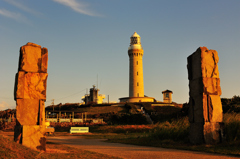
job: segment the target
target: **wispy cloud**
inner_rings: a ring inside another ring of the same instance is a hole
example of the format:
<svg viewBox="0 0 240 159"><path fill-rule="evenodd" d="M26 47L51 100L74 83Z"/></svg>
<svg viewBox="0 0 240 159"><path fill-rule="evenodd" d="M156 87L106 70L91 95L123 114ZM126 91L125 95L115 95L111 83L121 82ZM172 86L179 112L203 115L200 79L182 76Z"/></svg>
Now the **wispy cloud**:
<svg viewBox="0 0 240 159"><path fill-rule="evenodd" d="M75 0L52 0L54 1L61 4L69 7L75 11L79 13L91 16L102 16L102 15L94 13L94 12L89 9L88 8L89 5L82 2L79 2Z"/></svg>
<svg viewBox="0 0 240 159"><path fill-rule="evenodd" d="M0 103L0 110L4 110L9 109L9 104L3 101Z"/></svg>
<svg viewBox="0 0 240 159"><path fill-rule="evenodd" d="M36 15L42 15L42 13L36 11L30 8L23 4L19 3L19 1L13 0L3 0L5 1L10 4L11 4L20 9L26 12Z"/></svg>
<svg viewBox="0 0 240 159"><path fill-rule="evenodd" d="M9 11L5 9L0 9L0 15L10 18L11 18L19 22L23 22L28 23L30 22L25 18L27 17L25 17L19 13Z"/></svg>

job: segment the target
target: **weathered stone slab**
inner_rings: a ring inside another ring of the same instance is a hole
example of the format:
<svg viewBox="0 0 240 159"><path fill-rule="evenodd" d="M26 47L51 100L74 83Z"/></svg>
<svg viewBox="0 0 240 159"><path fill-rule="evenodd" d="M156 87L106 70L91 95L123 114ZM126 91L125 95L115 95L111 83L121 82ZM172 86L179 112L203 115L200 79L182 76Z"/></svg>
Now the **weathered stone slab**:
<svg viewBox="0 0 240 159"><path fill-rule="evenodd" d="M203 122L194 122L196 123L192 123L190 124L189 139L192 144L200 144L204 143L203 127Z"/></svg>
<svg viewBox="0 0 240 159"><path fill-rule="evenodd" d="M16 102L17 106L16 107L16 118L20 125L38 125L39 119L38 120L39 112L39 107L40 101L37 99L17 99Z"/></svg>
<svg viewBox="0 0 240 159"><path fill-rule="evenodd" d="M42 48L41 53L42 58L41 61L41 72L46 73L47 73L48 63L48 49L46 48Z"/></svg>
<svg viewBox="0 0 240 159"><path fill-rule="evenodd" d="M209 122L205 122L204 125L203 132L204 136L204 140L206 144L216 144L221 142L221 139L223 139L223 128L222 123Z"/></svg>
<svg viewBox="0 0 240 159"><path fill-rule="evenodd" d="M204 121L207 122L222 122L223 120L223 114L221 100L219 96L217 95L204 95L203 98L203 111Z"/></svg>
<svg viewBox="0 0 240 159"><path fill-rule="evenodd" d="M193 54L188 57L188 73L190 94L189 103L189 110L190 132L190 142L197 144L204 143L202 142L209 143L216 143L220 142L221 138L222 137L218 134L222 131L219 127L223 120L223 114L221 101L220 97L221 93L220 81L219 77L218 66L217 64L219 59L216 50L209 50L205 47L199 47Z"/></svg>
<svg viewBox="0 0 240 159"><path fill-rule="evenodd" d="M45 105L44 101L46 100L46 83L48 75L47 73L48 61L48 52L47 48L41 48L41 46L33 43L28 43L20 48L20 53L18 73L17 73L15 78L14 97L16 101L16 125L14 129L14 141L36 150L46 150L45 123Z"/></svg>
<svg viewBox="0 0 240 159"><path fill-rule="evenodd" d="M18 76L17 80L17 84L15 84L16 89L15 94L16 92L15 99L41 99L46 100L46 83L48 75L47 73L27 73L20 71L19 71L17 75Z"/></svg>
<svg viewBox="0 0 240 159"><path fill-rule="evenodd" d="M21 47L20 50L19 67L19 71L32 72L39 72L41 65L41 46L33 43L27 43L27 44Z"/></svg>
<svg viewBox="0 0 240 159"><path fill-rule="evenodd" d="M205 77L207 78L202 78L203 85L204 89L203 87L203 92L206 94L214 95L218 95L220 96L222 94L220 84L220 78L209 78Z"/></svg>
<svg viewBox="0 0 240 159"><path fill-rule="evenodd" d="M220 96L216 95L209 95L211 100L211 106L212 110L211 115L212 113L211 117L210 122L222 122L223 120L223 113L221 100Z"/></svg>
<svg viewBox="0 0 240 159"><path fill-rule="evenodd" d="M22 145L24 145L30 148L37 150L42 150L46 151L46 141L45 130L45 126L40 126L36 125L32 126L27 125L23 125L22 130Z"/></svg>
<svg viewBox="0 0 240 159"><path fill-rule="evenodd" d="M188 79L191 80L195 79L200 78L202 77L202 73L201 69L202 71L201 64L201 50L199 47L192 55L188 56L187 60L188 62L187 66L188 70Z"/></svg>
<svg viewBox="0 0 240 159"><path fill-rule="evenodd" d="M39 123L37 124L41 125L45 125L45 102L42 100L40 100L39 107L39 120L38 118Z"/></svg>
<svg viewBox="0 0 240 159"><path fill-rule="evenodd" d="M21 71L17 73L15 77L15 81L14 94L14 99L16 100L18 98L23 98L24 96L24 87L25 83L24 85L25 81L25 72Z"/></svg>
<svg viewBox="0 0 240 159"><path fill-rule="evenodd" d="M196 123L191 123L190 127L189 140L194 144L204 144L202 143L211 144L216 144L221 142L221 139L223 139L223 128L222 123L206 122L205 123L201 122L194 122Z"/></svg>
<svg viewBox="0 0 240 159"><path fill-rule="evenodd" d="M204 93L207 94L214 95L218 95L220 96L222 94L220 84L220 79L218 78L195 78L197 79L190 80L189 83L190 96L198 96Z"/></svg>
<svg viewBox="0 0 240 159"><path fill-rule="evenodd" d="M213 50L209 50L205 47L200 47L201 51L201 63L202 73L202 77L219 78L218 66L217 64L219 60L218 54L217 51Z"/></svg>
<svg viewBox="0 0 240 159"><path fill-rule="evenodd" d="M198 96L192 97L191 98L189 102L189 120L191 123L194 122L203 122L203 94L202 96Z"/></svg>
<svg viewBox="0 0 240 159"><path fill-rule="evenodd" d="M17 120L16 123L16 124L14 128L14 141L17 143L21 144L22 142L22 124L21 126Z"/></svg>
<svg viewBox="0 0 240 159"><path fill-rule="evenodd" d="M218 66L217 64L219 60L218 54L217 51L213 50L209 50L205 47L199 47L194 53L187 58L188 62L187 69L188 67L188 79L190 80L198 78L210 77L211 78L219 78Z"/></svg>
<svg viewBox="0 0 240 159"><path fill-rule="evenodd" d="M203 94L204 90L202 78L195 78L197 79L190 80L189 83L189 95L193 97L198 96Z"/></svg>

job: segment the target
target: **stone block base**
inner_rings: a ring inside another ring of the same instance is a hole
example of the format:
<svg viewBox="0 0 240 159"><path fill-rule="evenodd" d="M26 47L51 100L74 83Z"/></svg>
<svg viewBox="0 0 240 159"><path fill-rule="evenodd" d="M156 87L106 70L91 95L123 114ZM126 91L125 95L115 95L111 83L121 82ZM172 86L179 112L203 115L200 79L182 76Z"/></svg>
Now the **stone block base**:
<svg viewBox="0 0 240 159"><path fill-rule="evenodd" d="M35 125L22 125L24 126L18 125L20 126L16 126L14 132L14 139L17 143L21 143L23 145L32 149L38 150L42 150L46 151L46 145L45 126Z"/></svg>
<svg viewBox="0 0 240 159"><path fill-rule="evenodd" d="M215 123L209 122L205 122L204 127L204 139L206 144L214 144L221 143L223 138L223 127L222 123Z"/></svg>
<svg viewBox="0 0 240 159"><path fill-rule="evenodd" d="M189 137L190 143L195 144L202 144L204 143L203 130L203 123L199 122L197 123L190 123L190 128Z"/></svg>
<svg viewBox="0 0 240 159"><path fill-rule="evenodd" d="M222 123L216 123L208 122L202 123L198 122L200 123L192 123L190 124L190 128L189 139L192 144L204 144L202 143L209 144L214 144L221 143L223 138L223 127Z"/></svg>

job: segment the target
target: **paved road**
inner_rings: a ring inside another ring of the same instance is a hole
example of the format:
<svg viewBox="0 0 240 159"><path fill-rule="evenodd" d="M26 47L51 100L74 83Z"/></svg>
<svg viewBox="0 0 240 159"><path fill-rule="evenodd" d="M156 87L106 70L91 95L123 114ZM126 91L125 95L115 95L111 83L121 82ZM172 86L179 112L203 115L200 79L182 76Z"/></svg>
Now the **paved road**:
<svg viewBox="0 0 240 159"><path fill-rule="evenodd" d="M114 143L102 142L106 139L85 139L81 137L77 136L62 136L64 137L58 136L60 137L47 137L47 141L50 142L59 143L74 147L90 151L92 151L113 156L118 157L125 159L235 159L238 157L232 157L221 155L216 155L205 153L189 151L181 150L170 149L160 148L141 146L130 145L126 144Z"/></svg>

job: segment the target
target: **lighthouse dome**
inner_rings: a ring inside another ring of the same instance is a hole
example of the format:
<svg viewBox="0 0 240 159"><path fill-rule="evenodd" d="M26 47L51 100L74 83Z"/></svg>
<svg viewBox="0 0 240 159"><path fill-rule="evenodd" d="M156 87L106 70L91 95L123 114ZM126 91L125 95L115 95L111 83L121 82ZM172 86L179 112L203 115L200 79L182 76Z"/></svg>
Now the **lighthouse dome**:
<svg viewBox="0 0 240 159"><path fill-rule="evenodd" d="M134 34L130 37L140 37L135 31Z"/></svg>
<svg viewBox="0 0 240 159"><path fill-rule="evenodd" d="M133 49L142 49L141 42L141 38L135 31L134 33L130 38L130 45L128 49L128 50Z"/></svg>

